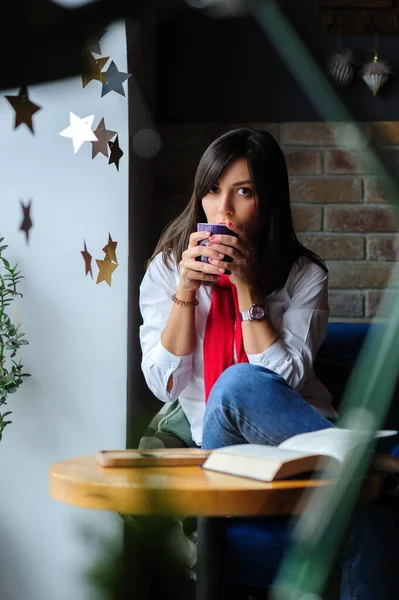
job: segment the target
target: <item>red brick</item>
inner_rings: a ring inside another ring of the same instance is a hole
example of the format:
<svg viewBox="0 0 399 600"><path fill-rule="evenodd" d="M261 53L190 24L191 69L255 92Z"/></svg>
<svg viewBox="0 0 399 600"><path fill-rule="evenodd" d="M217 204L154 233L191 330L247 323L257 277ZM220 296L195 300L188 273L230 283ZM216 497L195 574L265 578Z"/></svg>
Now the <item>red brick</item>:
<svg viewBox="0 0 399 600"><path fill-rule="evenodd" d="M373 179L365 178L364 181L364 198L365 202L370 203L389 203L391 196L387 185L383 179Z"/></svg>
<svg viewBox="0 0 399 600"><path fill-rule="evenodd" d="M297 206L292 206L292 212L294 224L295 231L320 231L322 222L322 207Z"/></svg>
<svg viewBox="0 0 399 600"><path fill-rule="evenodd" d="M350 152L340 150L325 152L325 166L326 173L333 174L357 174L361 173L368 174L378 174L377 164L373 160L372 156L354 151ZM397 150L385 149L380 151L381 156L386 162L387 168L396 171L399 165L399 154Z"/></svg>
<svg viewBox="0 0 399 600"><path fill-rule="evenodd" d="M223 134L231 130L239 128L247 128L269 132L275 139L279 140L279 125L275 123L259 123L245 122L243 123L238 122L234 123L204 123L204 137L207 145Z"/></svg>
<svg viewBox="0 0 399 600"><path fill-rule="evenodd" d="M357 235L323 234L302 234L298 236L301 242L307 247L326 260L335 260L340 259L344 260L357 259L364 259L364 237Z"/></svg>
<svg viewBox="0 0 399 600"><path fill-rule="evenodd" d="M325 172L329 174L355 174L367 172L367 168L359 159L359 155L353 152L354 153L338 150L325 152Z"/></svg>
<svg viewBox="0 0 399 600"><path fill-rule="evenodd" d="M383 145L399 145L399 121L389 121L387 122L376 122L368 124L368 131L374 136L375 136L379 143Z"/></svg>
<svg viewBox="0 0 399 600"><path fill-rule="evenodd" d="M329 284L330 288L357 288L361 289L370 288L384 288L388 284L391 273L391 265L388 263L376 263L359 261L355 262L345 261L334 261L327 264L329 271Z"/></svg>
<svg viewBox="0 0 399 600"><path fill-rule="evenodd" d="M331 123L314 122L312 123L285 123L281 125L280 133L281 137L281 144L286 145L323 146L335 146L343 144L352 146L358 142L358 136L356 131L351 123Z"/></svg>
<svg viewBox="0 0 399 600"><path fill-rule="evenodd" d="M379 310L378 315L382 317L388 317L391 313L394 303L397 298L397 291L387 290L384 292L380 290L367 291L366 306L366 317L374 317L377 315L377 311ZM385 300L384 305L381 304L383 299L384 294L385 296Z"/></svg>
<svg viewBox="0 0 399 600"><path fill-rule="evenodd" d="M378 236L367 236L367 258L371 260L386 260L393 261L399 259L399 243L398 236L390 235L382 235Z"/></svg>
<svg viewBox="0 0 399 600"><path fill-rule="evenodd" d="M393 220L392 215L388 210L368 207L340 208L333 208L327 207L325 210L325 231L332 231L363 232L391 232L395 231L395 226Z"/></svg>
<svg viewBox="0 0 399 600"><path fill-rule="evenodd" d="M290 183L291 196L292 202L327 203L356 203L361 202L362 196L362 183L360 179L346 178L303 178L299 179L293 178Z"/></svg>
<svg viewBox="0 0 399 600"><path fill-rule="evenodd" d="M286 162L289 174L301 174L305 175L318 174L322 172L321 159L321 152L310 150L299 150L288 152L285 155Z"/></svg>
<svg viewBox="0 0 399 600"><path fill-rule="evenodd" d="M337 292L329 291L330 317L364 317L364 306L365 302L364 293L358 292Z"/></svg>

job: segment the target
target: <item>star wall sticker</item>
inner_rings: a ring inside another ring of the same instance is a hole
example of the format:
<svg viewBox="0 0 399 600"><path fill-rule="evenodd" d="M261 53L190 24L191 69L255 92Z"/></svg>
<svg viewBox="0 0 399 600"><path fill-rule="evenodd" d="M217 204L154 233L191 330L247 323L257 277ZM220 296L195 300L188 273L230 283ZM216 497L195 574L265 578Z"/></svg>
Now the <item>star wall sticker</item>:
<svg viewBox="0 0 399 600"><path fill-rule="evenodd" d="M102 118L99 123L94 133L97 137L97 141L92 143L92 160L99 153L101 153L108 158L108 142L118 133L113 131L106 129L105 122L104 118Z"/></svg>
<svg viewBox="0 0 399 600"><path fill-rule="evenodd" d="M106 246L102 249L105 254L105 260L108 260L117 264L118 264L118 261L116 255L116 247L118 243L118 242L113 241L110 234L109 234L108 238L108 242Z"/></svg>
<svg viewBox="0 0 399 600"><path fill-rule="evenodd" d="M74 153L76 153L85 141L98 141L96 136L91 128L94 119L94 115L89 116L84 118L80 118L70 111L70 126L59 133L59 135L72 139L73 143Z"/></svg>
<svg viewBox="0 0 399 600"><path fill-rule="evenodd" d="M108 146L109 146L111 152L110 153L108 165L114 163L118 171L119 171L119 162L124 153L121 149L119 145L119 144L118 134L115 139L115 141L111 142L113 141L108 142Z"/></svg>
<svg viewBox="0 0 399 600"><path fill-rule="evenodd" d="M26 86L22 86L17 96L6 95L5 97L14 109L15 111L15 122L14 129L15 129L24 123L28 126L32 133L34 133L32 121L32 116L42 108L29 100L28 93Z"/></svg>
<svg viewBox="0 0 399 600"><path fill-rule="evenodd" d="M112 61L109 66L108 69L104 74L106 81L103 82L101 96L102 97L111 91L113 91L121 95L125 96L125 92L122 84L129 78L131 77L131 74L122 72L119 71L114 61Z"/></svg>
<svg viewBox="0 0 399 600"><path fill-rule="evenodd" d="M81 253L83 257L85 264L85 273L86 277L89 273L93 279L92 267L91 262L92 264L92 255L88 252L85 240L84 241L84 249Z"/></svg>
<svg viewBox="0 0 399 600"><path fill-rule="evenodd" d="M26 238L26 242L29 243L29 236L30 230L33 226L33 223L30 214L31 205L32 201L30 199L29 202L25 207L23 201L20 201L23 213L23 219L19 229L25 233Z"/></svg>
<svg viewBox="0 0 399 600"><path fill-rule="evenodd" d="M92 80L96 80L100 82L106 82L105 76L101 70L110 58L107 57L94 58L90 52L84 52L85 71L82 75L82 84L84 89Z"/></svg>
<svg viewBox="0 0 399 600"><path fill-rule="evenodd" d="M92 34L87 45L87 49L89 52L93 52L95 54L100 55L101 51L100 42L104 36L106 32L106 30L99 30L99 31Z"/></svg>
<svg viewBox="0 0 399 600"><path fill-rule="evenodd" d="M96 284L98 284L104 281L111 287L112 281L112 275L114 271L118 268L118 264L112 262L106 258L103 260L96 260L97 265L99 269L99 272L97 277Z"/></svg>

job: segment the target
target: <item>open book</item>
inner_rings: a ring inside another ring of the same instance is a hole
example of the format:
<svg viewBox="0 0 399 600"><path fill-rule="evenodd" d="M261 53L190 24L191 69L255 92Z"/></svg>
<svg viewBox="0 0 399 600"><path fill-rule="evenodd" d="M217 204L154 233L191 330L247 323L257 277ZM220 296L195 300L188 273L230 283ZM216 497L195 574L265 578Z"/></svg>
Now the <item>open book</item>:
<svg viewBox="0 0 399 600"><path fill-rule="evenodd" d="M297 435L286 440L278 446L246 444L230 446L213 450L202 466L205 469L266 481L272 481L278 479L283 479L315 470L324 456L334 460L326 461L327 465L335 467L343 461L346 455L364 440L364 432L335 428L321 430ZM376 432L376 438L394 435L396 431L385 430Z"/></svg>

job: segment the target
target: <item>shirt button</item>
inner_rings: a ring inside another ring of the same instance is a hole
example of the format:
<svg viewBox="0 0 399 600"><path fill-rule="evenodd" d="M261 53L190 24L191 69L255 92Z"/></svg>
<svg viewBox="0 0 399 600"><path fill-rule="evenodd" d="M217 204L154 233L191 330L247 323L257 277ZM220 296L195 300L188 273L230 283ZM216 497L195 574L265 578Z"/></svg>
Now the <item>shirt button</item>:
<svg viewBox="0 0 399 600"><path fill-rule="evenodd" d="M265 366L269 365L269 361L267 360L263 360L263 365Z"/></svg>
<svg viewBox="0 0 399 600"><path fill-rule="evenodd" d="M172 368L176 369L178 366L178 361L177 363L176 361L172 363Z"/></svg>

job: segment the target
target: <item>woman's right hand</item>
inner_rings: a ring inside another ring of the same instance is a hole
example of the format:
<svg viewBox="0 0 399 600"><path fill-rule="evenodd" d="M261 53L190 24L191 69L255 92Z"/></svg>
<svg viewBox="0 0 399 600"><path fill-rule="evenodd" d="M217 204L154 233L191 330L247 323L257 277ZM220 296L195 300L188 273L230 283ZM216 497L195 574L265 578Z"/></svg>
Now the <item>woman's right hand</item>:
<svg viewBox="0 0 399 600"><path fill-rule="evenodd" d="M199 242L210 237L210 232L201 231L199 232L194 232L190 235L188 248L182 253L182 258L179 264L180 276L179 288L183 291L188 292L192 292L198 290L202 282L208 282L213 283L217 282L221 274L224 270L205 262L195 260L197 257L204 256L218 260L223 260L224 255L206 246L199 245Z"/></svg>

